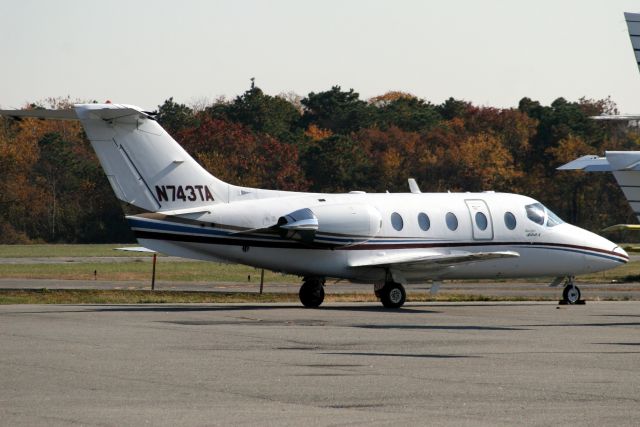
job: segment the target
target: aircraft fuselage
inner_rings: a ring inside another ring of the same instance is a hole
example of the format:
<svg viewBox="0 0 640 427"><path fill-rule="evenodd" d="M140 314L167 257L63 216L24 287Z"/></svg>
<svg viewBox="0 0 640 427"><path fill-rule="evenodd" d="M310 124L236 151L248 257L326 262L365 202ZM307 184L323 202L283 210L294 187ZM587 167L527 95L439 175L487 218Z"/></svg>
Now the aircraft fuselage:
<svg viewBox="0 0 640 427"><path fill-rule="evenodd" d="M192 214L189 219L157 214L147 214L127 217L139 241L144 246L167 254L205 260L221 260L304 276L327 276L365 282L383 281L387 270L377 266L369 268L353 267L362 259L374 259L393 253L409 254L413 252L454 253L458 251L515 251L521 256L516 257L426 269L422 266L404 269L401 278L405 283L418 283L430 279L503 278L546 276L566 276L602 271L627 262L627 254L615 244L595 234L560 221L556 222L543 210L540 218L531 219L526 207L538 205L534 199L516 194L484 192L480 193L421 193L325 194L285 193L263 199L252 199L221 205L211 205L206 211ZM357 217L352 222L362 224L362 229L370 228L368 233L322 232L322 226L313 242L284 238L264 229L284 215L303 208L321 212L328 207L340 218Z"/></svg>

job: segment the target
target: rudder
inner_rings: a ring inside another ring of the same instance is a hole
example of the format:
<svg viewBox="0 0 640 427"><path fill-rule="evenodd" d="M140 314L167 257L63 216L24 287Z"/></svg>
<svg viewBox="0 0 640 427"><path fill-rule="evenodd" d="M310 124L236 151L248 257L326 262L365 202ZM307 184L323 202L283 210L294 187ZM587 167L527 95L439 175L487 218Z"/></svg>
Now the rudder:
<svg viewBox="0 0 640 427"><path fill-rule="evenodd" d="M211 175L203 168L148 114L136 107L113 104L79 104L74 106L77 116L81 122L118 199L151 212L188 209L228 202L229 185Z"/></svg>

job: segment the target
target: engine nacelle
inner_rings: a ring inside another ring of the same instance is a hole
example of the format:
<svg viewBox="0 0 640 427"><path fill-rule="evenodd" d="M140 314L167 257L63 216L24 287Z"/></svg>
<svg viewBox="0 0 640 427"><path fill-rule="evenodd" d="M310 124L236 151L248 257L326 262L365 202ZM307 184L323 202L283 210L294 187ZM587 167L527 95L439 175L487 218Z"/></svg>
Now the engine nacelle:
<svg viewBox="0 0 640 427"><path fill-rule="evenodd" d="M333 243L342 246L354 245L365 242L376 236L381 231L382 219L380 212L371 205L363 204L335 204L333 205L322 205L301 209L279 218L277 226L282 237L303 241L308 243L329 244Z"/></svg>

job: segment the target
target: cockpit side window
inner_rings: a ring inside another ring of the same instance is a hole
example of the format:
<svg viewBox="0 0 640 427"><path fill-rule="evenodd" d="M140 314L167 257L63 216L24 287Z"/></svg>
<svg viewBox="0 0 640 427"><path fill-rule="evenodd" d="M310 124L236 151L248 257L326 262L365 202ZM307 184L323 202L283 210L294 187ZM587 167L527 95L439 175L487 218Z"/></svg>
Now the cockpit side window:
<svg viewBox="0 0 640 427"><path fill-rule="evenodd" d="M546 207L539 203L536 203L525 206L525 207L528 218L535 223L543 226L545 225L550 228L560 224L564 224L564 221Z"/></svg>
<svg viewBox="0 0 640 427"><path fill-rule="evenodd" d="M525 207L528 218L535 223L540 225L544 225L545 219L545 209L543 205L539 203L536 203L525 206Z"/></svg>
<svg viewBox="0 0 640 427"><path fill-rule="evenodd" d="M565 222L549 209L546 209L547 213L547 227L553 227L557 225L562 224Z"/></svg>

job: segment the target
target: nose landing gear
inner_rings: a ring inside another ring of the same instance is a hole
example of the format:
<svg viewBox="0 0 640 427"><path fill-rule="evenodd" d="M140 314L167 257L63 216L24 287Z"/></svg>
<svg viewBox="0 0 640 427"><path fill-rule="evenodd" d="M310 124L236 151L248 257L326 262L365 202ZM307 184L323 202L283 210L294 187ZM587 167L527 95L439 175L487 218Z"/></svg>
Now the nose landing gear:
<svg viewBox="0 0 640 427"><path fill-rule="evenodd" d="M566 304L576 304L580 302L581 294L580 290L574 283L574 277L568 277L565 283L565 286L563 292L563 298L562 302Z"/></svg>
<svg viewBox="0 0 640 427"><path fill-rule="evenodd" d="M375 294L380 300L382 304L385 308L399 308L406 302L406 292L402 284L391 281L387 281L383 286L377 285L374 289Z"/></svg>

